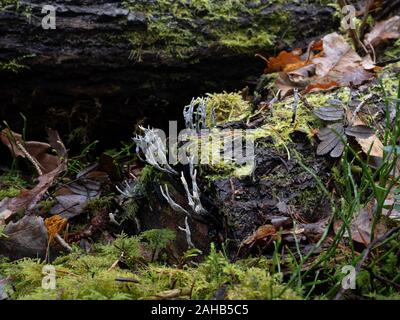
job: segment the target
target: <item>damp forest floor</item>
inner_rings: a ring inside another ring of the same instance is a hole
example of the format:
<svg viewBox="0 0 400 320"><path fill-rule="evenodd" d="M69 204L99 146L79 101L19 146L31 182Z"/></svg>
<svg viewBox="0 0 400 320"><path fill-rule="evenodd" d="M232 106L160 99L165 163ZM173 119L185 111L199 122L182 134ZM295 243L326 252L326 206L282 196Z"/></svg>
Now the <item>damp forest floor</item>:
<svg viewBox="0 0 400 320"><path fill-rule="evenodd" d="M386 39L385 47L373 52L375 59L361 59L367 56L343 29L314 42L300 54L296 50L265 58L268 66L255 85L236 92L205 93L182 106L183 121L192 133L187 151L191 158L199 144L209 159L223 151L227 143L213 140L222 128L227 136L246 132L242 142L254 143L254 158L249 162L217 160L198 164L165 163L168 152L152 128L137 126L131 137L100 154L96 148L98 141L86 141L77 147L75 137L54 128L48 130L48 140L35 141L25 134L30 125L29 115L21 115L24 124L21 128L10 127L5 120L0 126L0 299L98 300L249 299L271 300L400 299L400 89L399 64L400 44L396 39ZM322 78L318 73L319 64L331 69ZM351 55L332 64L331 50L335 56ZM371 16L365 29L371 31L375 25ZM381 33L373 42L381 42Z"/></svg>

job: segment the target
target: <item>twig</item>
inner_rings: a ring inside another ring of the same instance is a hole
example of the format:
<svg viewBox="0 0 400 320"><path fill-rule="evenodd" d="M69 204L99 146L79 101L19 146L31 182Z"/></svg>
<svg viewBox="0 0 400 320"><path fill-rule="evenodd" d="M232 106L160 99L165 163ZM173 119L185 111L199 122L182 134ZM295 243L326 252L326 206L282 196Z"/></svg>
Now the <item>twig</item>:
<svg viewBox="0 0 400 320"><path fill-rule="evenodd" d="M356 30L352 28L349 28L348 31L349 35L352 40L353 43L356 50L357 51L359 51L361 47L362 48L368 56L369 53L365 46L360 39L360 38ZM338 0L338 2L341 8L345 7L347 4L348 3L344 0Z"/></svg>
<svg viewBox="0 0 400 320"><path fill-rule="evenodd" d="M112 270L116 267L123 257L124 255L123 251L120 256L111 266L111 267L107 270L108 272Z"/></svg>
<svg viewBox="0 0 400 320"><path fill-rule="evenodd" d="M379 275L374 273L373 276L374 277L380 281L385 284L389 284L396 288L398 290L400 290L400 285L397 283L391 280Z"/></svg>
<svg viewBox="0 0 400 320"><path fill-rule="evenodd" d="M292 120L291 122L292 124L295 123L297 115L298 103L299 99L298 92L298 88L295 88L294 91L294 100L292 110L293 114L292 116Z"/></svg>
<svg viewBox="0 0 400 320"><path fill-rule="evenodd" d="M352 123L354 123L357 115L364 106L373 98L374 94L373 93L369 93L365 98L356 108L353 113L351 120Z"/></svg>
<svg viewBox="0 0 400 320"><path fill-rule="evenodd" d="M137 280L132 278L116 278L115 281L127 283L141 283Z"/></svg>
<svg viewBox="0 0 400 320"><path fill-rule="evenodd" d="M15 142L17 146L26 157L33 165L38 173L39 176L42 176L43 174L42 169L41 171L40 165L29 153L22 144L22 143L15 139Z"/></svg>
<svg viewBox="0 0 400 320"><path fill-rule="evenodd" d="M72 252L72 249L70 245L57 233L56 235L55 233L54 239L57 240L58 243L69 252Z"/></svg>
<svg viewBox="0 0 400 320"><path fill-rule="evenodd" d="M367 24L369 13L374 3L374 0L369 0L366 5L364 15L361 24L359 28L359 38L362 39L364 38L365 31Z"/></svg>

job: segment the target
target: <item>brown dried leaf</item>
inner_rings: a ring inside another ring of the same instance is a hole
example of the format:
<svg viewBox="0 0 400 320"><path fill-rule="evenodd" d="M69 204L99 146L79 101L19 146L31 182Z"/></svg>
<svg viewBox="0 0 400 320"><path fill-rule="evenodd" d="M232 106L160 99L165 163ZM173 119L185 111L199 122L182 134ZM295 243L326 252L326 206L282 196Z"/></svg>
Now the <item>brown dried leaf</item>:
<svg viewBox="0 0 400 320"><path fill-rule="evenodd" d="M251 245L255 243L256 241L264 239L270 236L271 236L275 235L277 230L276 229L273 225L271 225L267 224L269 225L264 225L259 227L254 233L243 241L243 244L247 245Z"/></svg>
<svg viewBox="0 0 400 320"><path fill-rule="evenodd" d="M365 68L366 63L354 50L346 41L342 36L336 33L327 34L323 39L323 52L322 56L314 58L313 62L316 66L316 72L317 78L326 78L336 82L342 86L347 86L351 84L358 85L374 77L372 73L368 72Z"/></svg>
<svg viewBox="0 0 400 320"><path fill-rule="evenodd" d="M39 257L44 258L46 254L48 237L47 236L47 230L41 217L37 217L32 215L24 216L24 217L15 223L11 222L5 227L4 232L7 237L4 239L0 239L0 252L4 255L12 259L19 259L28 257L35 258Z"/></svg>
<svg viewBox="0 0 400 320"><path fill-rule="evenodd" d="M52 141L52 146L51 144L35 141L23 141L22 135L14 132L6 128L0 132L0 141L7 146L14 157L18 157L19 156L24 158L28 157L27 153L38 163L41 170L44 174L48 173L52 171L58 167L60 163L60 159L58 156L48 153L50 148L52 147L61 151L62 147L55 141ZM48 130L49 138L54 140L54 131ZM21 144L26 151L25 153L21 148ZM65 156L66 150L65 153L61 156Z"/></svg>
<svg viewBox="0 0 400 320"><path fill-rule="evenodd" d="M336 87L354 85L359 85L373 78L376 70L375 66L369 57L361 58L357 53L346 41L342 36L336 33L332 33L327 35L319 42L310 47L311 51L308 57L301 56L298 51L289 53L285 51L281 52L276 58L270 58L268 61L268 67L265 71L266 73L275 72L282 72L277 80L276 85L282 92L283 97L290 93L295 88L305 90L306 93L325 90L329 90ZM322 51L315 55L313 52L317 49Z"/></svg>
<svg viewBox="0 0 400 320"><path fill-rule="evenodd" d="M373 130L367 126L363 125L357 125L355 126L351 126L346 129L346 134L354 137L360 146L364 153L374 157L383 158L383 151L384 147L382 143L379 138L375 135Z"/></svg>
<svg viewBox="0 0 400 320"><path fill-rule="evenodd" d="M392 39L396 39L400 38L400 16L395 16L387 20L379 22L374 26L370 33L366 34L364 41L365 44L370 44L375 47L379 46L379 45L388 40Z"/></svg>
<svg viewBox="0 0 400 320"><path fill-rule="evenodd" d="M59 137L56 131L49 131L50 141L52 143L51 147L55 149L59 149L60 153L64 155L64 157L58 159L58 166L51 171L38 177L38 184L33 188L29 190L24 190L16 197L9 200L6 207L2 208L2 212L0 212L0 217L4 215L5 211L9 217L21 210L25 210L28 212L35 208L38 203L59 174L66 169L67 158L66 157L66 150Z"/></svg>
<svg viewBox="0 0 400 320"><path fill-rule="evenodd" d="M306 93L308 93L320 91L326 91L340 86L338 82L331 80L327 79L326 83L325 81L324 83L322 78L319 82L310 84L305 88Z"/></svg>
<svg viewBox="0 0 400 320"><path fill-rule="evenodd" d="M376 202L374 199L373 201L369 202L366 206L359 211L356 216L352 221L350 225L351 237L353 240L366 246L368 246L370 242L371 238L372 225L373 219L373 215ZM382 223L377 223L374 236L376 238L384 234L387 230L386 226ZM342 221L337 221L334 226L334 229L337 234L342 225ZM348 238L349 235L346 232L345 234Z"/></svg>

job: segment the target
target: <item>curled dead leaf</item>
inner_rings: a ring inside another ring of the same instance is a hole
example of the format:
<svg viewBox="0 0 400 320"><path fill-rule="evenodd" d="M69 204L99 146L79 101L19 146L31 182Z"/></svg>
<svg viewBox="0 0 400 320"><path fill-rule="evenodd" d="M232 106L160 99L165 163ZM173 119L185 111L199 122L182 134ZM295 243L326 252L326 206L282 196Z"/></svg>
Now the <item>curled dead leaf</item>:
<svg viewBox="0 0 400 320"><path fill-rule="evenodd" d="M379 138L375 134L373 130L367 126L363 125L357 125L355 126L349 126L346 130L346 135L353 136L358 143L365 154L369 154L370 156L374 157L383 158L383 153L384 147L382 143Z"/></svg>
<svg viewBox="0 0 400 320"><path fill-rule="evenodd" d="M379 46L379 45L388 40L392 39L396 39L400 38L400 16L396 16L384 21L378 22L368 34L366 34L364 41L365 44L369 44L375 47Z"/></svg>
<svg viewBox="0 0 400 320"><path fill-rule="evenodd" d="M46 192L53 183L60 173L67 169L67 158L66 156L67 152L56 131L52 130L48 130L49 137L49 141L53 149L57 150L57 152L60 156L57 161L58 163L57 167L53 169L53 170L38 177L38 182L36 186L29 190L22 190L20 194L16 197L9 200L6 207L2 208L3 212L0 212L1 217L5 211L8 218L19 211L22 210L29 212L33 210Z"/></svg>

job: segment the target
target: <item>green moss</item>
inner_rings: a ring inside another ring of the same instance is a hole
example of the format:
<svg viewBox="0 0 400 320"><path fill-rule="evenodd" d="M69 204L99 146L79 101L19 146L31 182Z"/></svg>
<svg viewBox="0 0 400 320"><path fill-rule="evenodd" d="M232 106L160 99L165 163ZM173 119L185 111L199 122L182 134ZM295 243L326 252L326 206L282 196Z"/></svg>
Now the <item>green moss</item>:
<svg viewBox="0 0 400 320"><path fill-rule="evenodd" d="M386 60L399 58L400 56L400 39L397 39L392 46L385 50L384 55L384 59Z"/></svg>
<svg viewBox="0 0 400 320"><path fill-rule="evenodd" d="M4 62L0 61L0 71L5 71L14 73L18 73L23 70L28 69L29 69L28 67L24 65L19 62L19 59L11 59L11 60Z"/></svg>
<svg viewBox="0 0 400 320"><path fill-rule="evenodd" d="M217 125L232 121L237 121L242 119L251 114L251 106L248 102L243 100L242 96L239 92L231 93L224 92L222 93L207 94L208 99L206 108L207 112L207 118L206 123L208 127L212 127L211 118L213 113L215 116L215 120Z"/></svg>
<svg viewBox="0 0 400 320"><path fill-rule="evenodd" d="M43 214L51 214L51 210L57 203L57 201L55 200L44 200L42 201L41 201L39 205L40 205L40 209Z"/></svg>
<svg viewBox="0 0 400 320"><path fill-rule="evenodd" d="M293 105L294 101L292 97L283 101L273 105L272 115L268 117L263 125L255 130L255 137L256 139L264 137L272 137L275 147L286 147L291 141L291 134L297 131L307 134L310 138L313 137L313 129L320 127L319 120L300 102L298 106L295 120L293 123Z"/></svg>
<svg viewBox="0 0 400 320"><path fill-rule="evenodd" d="M167 229L153 229L145 231L141 234L141 239L145 239L147 248L151 250L152 254L152 261L157 257L160 251L166 249L168 245L171 241L175 239L176 234L173 230Z"/></svg>
<svg viewBox="0 0 400 320"><path fill-rule="evenodd" d="M246 30L241 30L237 32L233 32L222 35L219 40L220 44L221 44L230 48L233 48L240 52L243 51L247 51L252 48L256 50L260 48L266 48L270 47L273 43L274 37L269 33L265 31L255 30L250 28Z"/></svg>
<svg viewBox="0 0 400 320"><path fill-rule="evenodd" d="M25 259L14 262L4 262L0 264L0 271L3 275L12 277L14 291L10 289L10 294L13 299L147 299L159 299L174 289L178 290L178 295L173 298L186 299L211 299L221 286L227 285L227 299L299 299L301 295L288 287L283 295L279 296L285 287L280 274L270 275L267 268L270 264L263 258L257 259L257 263L242 261L232 263L212 246L210 253L201 264L186 265L181 269L155 263L145 264L138 268L133 265L126 269L121 269L120 265L111 267L118 257L125 260L126 256L121 257L121 248L129 251L122 251L130 256L134 247L133 257L138 257L139 237L131 238L125 237L119 238L112 245L99 247L96 252L91 254L86 254L74 246L74 253L58 258L53 262L56 272L56 290L44 290L41 285L43 277L42 270L44 263L34 259ZM130 283L116 280L121 278L131 279Z"/></svg>
<svg viewBox="0 0 400 320"><path fill-rule="evenodd" d="M123 205L124 211L124 212L121 223L122 222L132 220L134 219L139 211L140 207L136 201L132 199L130 199Z"/></svg>
<svg viewBox="0 0 400 320"><path fill-rule="evenodd" d="M8 173L10 174L5 174L1 176L0 177L0 201L7 197L10 198L17 196L23 188L27 186L27 183L22 179L18 173Z"/></svg>
<svg viewBox="0 0 400 320"><path fill-rule="evenodd" d="M206 0L197 0L193 1L183 0L176 1L168 0L161 0L149 5L148 1L123 1L124 5L133 12L139 12L147 16L147 29L126 33L132 45L131 58L137 61L143 60L146 53L158 53L160 57L166 58L195 59L196 53L204 47L219 46L246 53L252 53L256 50L271 49L275 38L279 36L289 44L294 39L290 36L291 20L287 12L277 9L275 13L268 15L259 14L262 10L270 5L258 0L249 1L239 0L223 0L218 2ZM252 21L251 26L242 23L241 21L247 19ZM286 3L287 1L274 0L275 4ZM199 22L201 17L204 24Z"/></svg>
<svg viewBox="0 0 400 320"><path fill-rule="evenodd" d="M19 0L0 0L0 11L4 10L5 8L9 6L18 7L20 3Z"/></svg>
<svg viewBox="0 0 400 320"><path fill-rule="evenodd" d="M91 212L93 213L97 213L101 211L103 210L101 209L109 209L115 196L111 194L112 195L107 195L97 198L89 200L86 205L86 209Z"/></svg>

